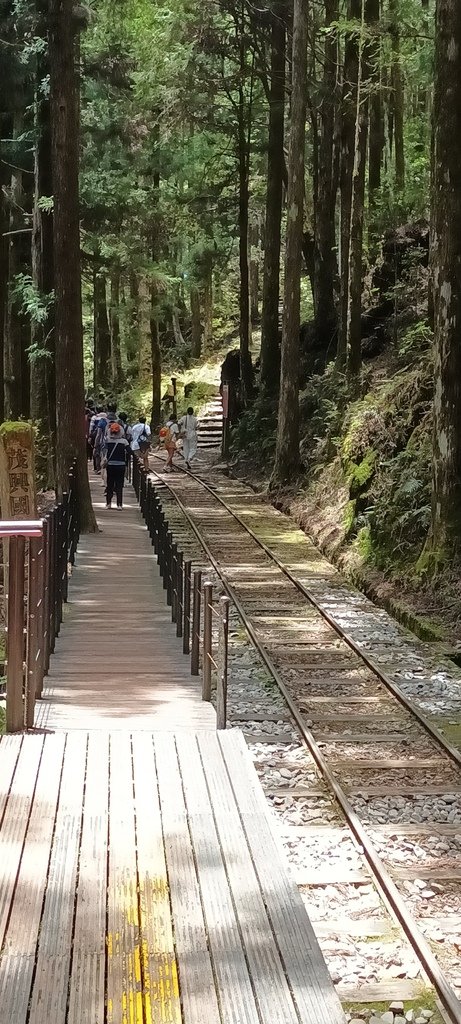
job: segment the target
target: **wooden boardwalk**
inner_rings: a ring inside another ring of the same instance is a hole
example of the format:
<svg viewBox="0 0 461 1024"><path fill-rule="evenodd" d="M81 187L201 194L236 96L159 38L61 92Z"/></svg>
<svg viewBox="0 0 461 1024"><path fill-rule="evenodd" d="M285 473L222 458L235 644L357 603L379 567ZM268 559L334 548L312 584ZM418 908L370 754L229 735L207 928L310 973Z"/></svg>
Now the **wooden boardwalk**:
<svg viewBox="0 0 461 1024"><path fill-rule="evenodd" d="M11 736L0 740L0 1019L10 1024L264 1024L341 1024L343 1015L299 895L288 877L272 832L264 798L241 733L105 733L76 731L67 734Z"/></svg>
<svg viewBox="0 0 461 1024"><path fill-rule="evenodd" d="M42 700L37 703L36 732L0 738L0 1021L10 1024L344 1024L342 1011L298 891L290 878L273 833L265 798L240 731L216 733L213 706L202 702L199 681L192 678L173 626L148 536L130 487L124 512L104 510L100 480L91 481L101 533L82 538L64 620Z"/></svg>
<svg viewBox="0 0 461 1024"><path fill-rule="evenodd" d="M125 506L122 512L106 510L100 477L94 477L91 482L93 500L101 532L81 537L76 566L69 586L69 600L41 702L37 702L36 726L49 729L145 729L214 728L215 717L212 705L202 702L199 679L191 677L189 659L184 655L171 619L155 558L131 485L125 488Z"/></svg>

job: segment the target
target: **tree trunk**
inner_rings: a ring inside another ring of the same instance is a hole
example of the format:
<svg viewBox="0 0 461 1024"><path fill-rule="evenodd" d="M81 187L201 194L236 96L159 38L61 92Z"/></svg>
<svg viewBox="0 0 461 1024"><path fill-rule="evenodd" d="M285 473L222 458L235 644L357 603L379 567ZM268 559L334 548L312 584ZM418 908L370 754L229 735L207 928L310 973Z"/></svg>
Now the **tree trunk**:
<svg viewBox="0 0 461 1024"><path fill-rule="evenodd" d="M202 302L204 322L203 343L203 350L205 354L209 354L211 350L213 341L213 286L212 261L210 257L206 264L202 292Z"/></svg>
<svg viewBox="0 0 461 1024"><path fill-rule="evenodd" d="M251 335L249 286L249 258L248 254L249 208L249 145L247 135L246 109L243 80L245 73L245 60L246 44L242 25L240 47L241 52L238 115L238 154L239 176L239 236L240 310L239 330L240 340L240 372L242 399L244 407L251 396L252 386L252 375L250 349Z"/></svg>
<svg viewBox="0 0 461 1024"><path fill-rule="evenodd" d="M190 298L191 320L192 330L191 355L193 359L199 359L201 355L202 339L201 309L199 288L195 285L192 285L190 291Z"/></svg>
<svg viewBox="0 0 461 1024"><path fill-rule="evenodd" d="M95 531L96 524L91 502L88 479L84 413L84 376L81 287L79 214L79 121L78 82L75 65L73 0L50 0L50 28L49 43L54 219L56 361L57 463L57 481L59 494L66 490L70 466L76 459L80 518L82 531Z"/></svg>
<svg viewBox="0 0 461 1024"><path fill-rule="evenodd" d="M389 12L391 20L390 29L392 44L392 74L391 79L392 85L393 126L395 165L395 182L397 190L403 190L405 183L404 125L404 87L401 60L400 44L399 13L396 0L389 0Z"/></svg>
<svg viewBox="0 0 461 1024"><path fill-rule="evenodd" d="M357 88L359 57L358 35L350 33L346 36L344 58L341 140L340 145L340 320L337 355L337 365L342 371L345 367L347 356L347 319L349 300L349 265L353 177L355 145L355 132L357 109ZM348 0L347 20L360 20L362 0Z"/></svg>
<svg viewBox="0 0 461 1024"><path fill-rule="evenodd" d="M267 392L278 393L280 378L280 355L279 330L281 226L282 216L284 157L285 64L286 50L285 3L281 2L277 7L272 17L268 147L267 182L265 225L265 235L260 362L260 376L261 388Z"/></svg>
<svg viewBox="0 0 461 1024"><path fill-rule="evenodd" d="M37 56L35 102L35 128L36 136L34 170L34 202L32 248L32 277L36 288L41 295L50 296L54 286L53 214L40 209L39 200L43 197L51 198L53 193L50 109L49 98L42 95L42 83L49 70L47 51L45 56ZM43 442L43 456L38 464L39 472L47 489L55 487L56 476L55 461L56 429L55 344L54 308L50 306L46 320L40 323L32 322L32 356L30 364L30 395L31 417L39 426L39 435ZM47 42L47 24L48 2L37 4L40 37Z"/></svg>
<svg viewBox="0 0 461 1024"><path fill-rule="evenodd" d="M250 311L251 325L254 326L259 320L259 245L260 241L259 226L256 221L251 227L249 232L250 246L250 279L249 283L250 289Z"/></svg>
<svg viewBox="0 0 461 1024"><path fill-rule="evenodd" d="M151 428L153 433L157 431L162 424L161 405L161 352L159 338L159 331L157 315L157 295L155 285L151 285L151 292L150 331L151 343L152 392Z"/></svg>
<svg viewBox="0 0 461 1024"><path fill-rule="evenodd" d="M127 373L131 380L135 378L139 367L141 356L141 338L140 305L139 280L136 272L132 270L129 275L129 327L126 337L126 347Z"/></svg>
<svg viewBox="0 0 461 1024"><path fill-rule="evenodd" d="M356 383L361 370L361 310L362 288L363 235L365 200L366 167L368 135L369 83L369 42L365 38L365 27L368 27L371 5L370 0L362 0L362 27L359 48L359 61L357 87L357 103L351 216L347 324L347 375L350 383Z"/></svg>
<svg viewBox="0 0 461 1024"><path fill-rule="evenodd" d="M120 269L117 267L112 270L110 285L110 339L111 361L111 373L112 385L115 394L117 394L123 381L121 354L120 331Z"/></svg>
<svg viewBox="0 0 461 1024"><path fill-rule="evenodd" d="M369 132L369 179L370 237L374 236L373 216L376 204L377 195L381 187L381 176L384 141L383 109L381 83L380 60L381 50L379 30L380 10L380 0L371 0L369 5L371 38L370 43L370 103L369 116L370 121Z"/></svg>
<svg viewBox="0 0 461 1024"><path fill-rule="evenodd" d="M111 341L106 292L106 280L104 275L96 271L93 280L94 334L94 389L102 389L107 392L111 374Z"/></svg>
<svg viewBox="0 0 461 1024"><path fill-rule="evenodd" d="M434 251L435 324L434 411L432 498L432 526L425 553L435 566L461 558L461 436L460 419L461 397L461 262L459 241L461 236L461 6L454 0L437 0L436 9L434 110L434 179L432 193L432 212Z"/></svg>
<svg viewBox="0 0 461 1024"><path fill-rule="evenodd" d="M24 228L23 210L25 205L23 191L23 175L20 169L14 169L11 175L10 185L11 189L11 200L9 222L9 230L14 233L8 237L8 287L5 323L4 356L5 416L6 420L17 420L24 414L23 371L24 324L20 309L21 303L15 294L16 277L28 269L24 262L24 255L28 248L27 236L21 233ZM22 112L14 116L14 137L16 138L21 134L23 127Z"/></svg>
<svg viewBox="0 0 461 1024"><path fill-rule="evenodd" d="M282 342L280 391L276 452L272 486L283 485L291 480L299 468L299 345L300 323L300 286L302 255L304 194L305 146L305 132L307 101L307 45L308 5L307 0L294 0L292 72L293 76L291 126L289 151L284 306Z"/></svg>
<svg viewBox="0 0 461 1024"><path fill-rule="evenodd" d="M172 326L174 339L176 347L180 351L185 348L185 343L181 328L178 309L174 307L172 314Z"/></svg>
<svg viewBox="0 0 461 1024"><path fill-rule="evenodd" d="M339 0L325 0L325 20L324 69L320 115L321 130L318 151L317 201L315 211L314 306L317 336L321 342L323 351L328 351L337 334L337 316L335 298L335 287L337 276L335 213L336 201L334 162L335 108L336 107L338 62L338 33L330 27L339 20Z"/></svg>
<svg viewBox="0 0 461 1024"><path fill-rule="evenodd" d="M8 287L8 239L4 236L8 228L9 221L3 188L6 183L6 177L2 172L1 163L0 165L0 422L4 422L4 345Z"/></svg>

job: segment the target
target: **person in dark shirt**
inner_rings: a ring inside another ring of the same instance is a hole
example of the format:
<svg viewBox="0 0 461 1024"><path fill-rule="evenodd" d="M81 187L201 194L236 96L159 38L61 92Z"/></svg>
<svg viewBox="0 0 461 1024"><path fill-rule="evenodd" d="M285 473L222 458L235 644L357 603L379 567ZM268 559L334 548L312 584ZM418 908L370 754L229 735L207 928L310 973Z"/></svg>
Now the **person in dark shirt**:
<svg viewBox="0 0 461 1024"><path fill-rule="evenodd" d="M117 509L123 509L123 492L126 464L126 451L128 443L120 423L113 422L108 425L104 445L104 457L107 473L106 502L106 508L110 510L114 491L117 499Z"/></svg>

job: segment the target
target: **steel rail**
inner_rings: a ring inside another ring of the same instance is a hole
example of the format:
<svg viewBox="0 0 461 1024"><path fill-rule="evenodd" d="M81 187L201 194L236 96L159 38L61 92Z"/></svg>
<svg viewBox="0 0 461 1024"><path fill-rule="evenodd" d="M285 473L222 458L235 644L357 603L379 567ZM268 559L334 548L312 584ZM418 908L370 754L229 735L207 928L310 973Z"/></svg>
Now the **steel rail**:
<svg viewBox="0 0 461 1024"><path fill-rule="evenodd" d="M432 724L427 718L400 689L396 683L383 671L370 655L363 651L358 643L339 625L331 614L320 605L315 597L311 592L258 536L208 483L200 477L190 472L185 467L176 467L185 475L199 482L203 488L209 492L216 501L222 505L235 520L252 538L266 554L278 567L296 588L313 606L336 633L379 679L402 705L418 720L421 725L442 748L457 765L461 767L461 752L449 743L437 727ZM154 457L162 461L161 456L154 454ZM173 494L175 488L170 488Z"/></svg>
<svg viewBox="0 0 461 1024"><path fill-rule="evenodd" d="M453 1024L461 1024L461 1003L442 971L438 962L412 914L408 910L404 900L369 838L366 830L349 801L347 795L332 773L313 735L306 725L278 670L257 635L240 600L180 497L169 483L159 476L155 470L151 470L172 495L221 580L238 613L253 644L284 697L294 720L330 791L342 810L351 831L362 848L378 890L395 915L426 974L432 983ZM250 535L266 550L266 547L227 505L209 486L193 474L187 474L202 484L231 514ZM315 600L305 593L311 603L322 613ZM379 669L372 668L374 672L381 676ZM279 560L275 555L274 560L278 565ZM291 579L289 569L285 574ZM298 589L305 592L300 583ZM299 581L292 579L296 586ZM328 622L330 617L323 616ZM359 649L358 656L363 657ZM336 631L341 636L339 627ZM413 712L411 704L408 709Z"/></svg>

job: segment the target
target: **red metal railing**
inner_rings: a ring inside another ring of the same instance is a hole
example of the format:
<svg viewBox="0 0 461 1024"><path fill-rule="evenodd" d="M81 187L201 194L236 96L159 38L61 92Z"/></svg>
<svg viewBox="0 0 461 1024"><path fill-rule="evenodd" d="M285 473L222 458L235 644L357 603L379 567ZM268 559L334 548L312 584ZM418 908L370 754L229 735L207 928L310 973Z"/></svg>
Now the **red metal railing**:
<svg viewBox="0 0 461 1024"><path fill-rule="evenodd" d="M51 508L41 520L27 521L0 521L0 537L5 540L4 550L7 621L6 685L6 732L17 732L34 726L35 700L41 697L43 685L62 620L63 606L67 598L69 564L73 564L79 537L79 513L74 468L69 475L69 486L60 503Z"/></svg>

